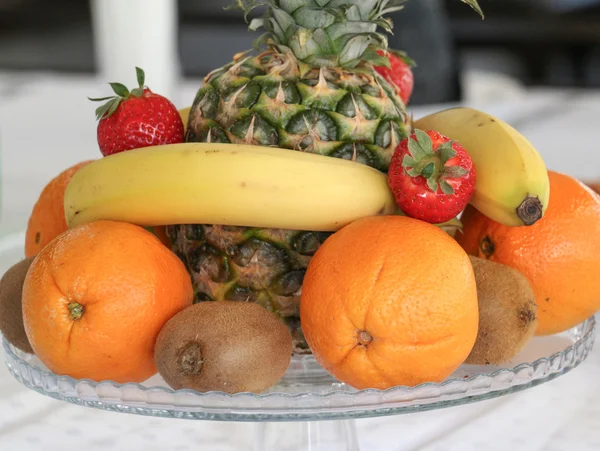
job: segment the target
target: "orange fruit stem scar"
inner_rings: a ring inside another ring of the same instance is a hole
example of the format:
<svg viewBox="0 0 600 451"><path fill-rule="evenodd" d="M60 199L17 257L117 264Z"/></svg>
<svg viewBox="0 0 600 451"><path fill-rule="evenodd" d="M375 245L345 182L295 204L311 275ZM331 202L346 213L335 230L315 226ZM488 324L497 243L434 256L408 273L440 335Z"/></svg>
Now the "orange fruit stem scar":
<svg viewBox="0 0 600 451"><path fill-rule="evenodd" d="M369 345L373 340L373 338L367 331L363 330L360 330L358 334L358 341L359 345L365 346L365 347Z"/></svg>
<svg viewBox="0 0 600 451"><path fill-rule="evenodd" d="M73 303L68 304L69 314L69 318L74 321L78 320L82 317L84 313L84 306L76 302L71 302Z"/></svg>

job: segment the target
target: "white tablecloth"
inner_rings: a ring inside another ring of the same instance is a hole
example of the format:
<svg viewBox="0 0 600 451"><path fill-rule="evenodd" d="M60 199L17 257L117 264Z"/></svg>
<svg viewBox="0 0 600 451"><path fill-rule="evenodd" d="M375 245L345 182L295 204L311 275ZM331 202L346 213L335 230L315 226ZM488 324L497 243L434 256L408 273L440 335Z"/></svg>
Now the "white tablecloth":
<svg viewBox="0 0 600 451"><path fill-rule="evenodd" d="M357 421L361 449L367 451L402 451L407 450L446 451L486 450L571 451L600 450L600 391L597 386L600 373L600 350L596 350L582 366L555 381L524 392L493 400L434 412ZM0 224L0 236L23 230L32 206L45 183L64 168L82 160L99 157L95 140L94 105L85 98L107 93L103 84L91 78L46 75L26 76L0 73L0 149L2 153L2 214ZM0 367L0 451L109 450L145 451L160 450L251 450L253 425L249 424L200 422L149 418L99 411L65 404L27 390L12 379L2 363ZM481 84L475 76L469 91L469 103L508 120L524 132L542 153L550 168L588 179L600 176L600 160L595 123L600 115L600 92L524 91L518 87L499 92L499 85ZM179 98L192 99L199 82L186 82ZM8 262L0 260L0 270L4 271ZM424 110L414 111L417 118Z"/></svg>

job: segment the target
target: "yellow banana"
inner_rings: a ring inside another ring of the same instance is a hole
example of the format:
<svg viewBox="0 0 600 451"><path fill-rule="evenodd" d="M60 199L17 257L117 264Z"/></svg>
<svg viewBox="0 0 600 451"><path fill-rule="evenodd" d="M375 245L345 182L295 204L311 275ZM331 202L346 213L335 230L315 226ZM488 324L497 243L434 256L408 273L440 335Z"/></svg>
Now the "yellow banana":
<svg viewBox="0 0 600 451"><path fill-rule="evenodd" d="M507 226L515 226L532 225L543 217L548 205L550 193L549 181L547 169L541 156L527 139L504 121L479 111L468 108L455 108L439 112L415 121L414 128L425 130L434 130L462 144L473 159L477 173L477 180L475 192L471 204L488 217Z"/></svg>
<svg viewBox="0 0 600 451"><path fill-rule="evenodd" d="M191 107L187 107L179 110L179 113L184 125L184 129L185 127L187 130L189 115L190 115Z"/></svg>
<svg viewBox="0 0 600 451"><path fill-rule="evenodd" d="M355 162L295 151L247 145L199 143L185 143L137 149L113 155L96 161L78 171L69 184L64 198L67 223L70 227L101 219L124 221L146 226L195 223L321 231L335 231L347 224L363 217L381 214L393 214L396 210L393 196L388 186L386 175L372 168Z"/></svg>

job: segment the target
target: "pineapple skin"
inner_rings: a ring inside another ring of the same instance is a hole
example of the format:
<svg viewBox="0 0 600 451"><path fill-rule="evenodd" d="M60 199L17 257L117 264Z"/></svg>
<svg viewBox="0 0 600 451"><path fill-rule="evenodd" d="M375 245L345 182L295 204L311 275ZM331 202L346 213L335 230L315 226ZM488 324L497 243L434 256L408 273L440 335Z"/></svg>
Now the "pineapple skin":
<svg viewBox="0 0 600 451"><path fill-rule="evenodd" d="M298 61L291 52L284 53L272 48L257 56L237 55L233 62L207 76L192 105L186 135L186 142L220 142L272 146L319 154L356 161L386 172L395 149L406 136L408 128L405 107L392 86L368 65L350 69L322 67L313 69ZM303 277L311 258L330 234L314 232L205 225L174 225L167 228L175 252L185 264L192 277L196 302L224 300L256 302L280 316L290 329L293 337L295 354L311 353L300 328L299 307Z"/></svg>

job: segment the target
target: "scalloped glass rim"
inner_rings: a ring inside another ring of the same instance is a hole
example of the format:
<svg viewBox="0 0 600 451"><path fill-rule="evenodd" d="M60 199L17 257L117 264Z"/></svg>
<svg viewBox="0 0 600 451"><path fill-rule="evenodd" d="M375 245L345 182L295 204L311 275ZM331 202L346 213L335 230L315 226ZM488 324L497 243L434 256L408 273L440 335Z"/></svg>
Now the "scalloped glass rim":
<svg viewBox="0 0 600 451"><path fill-rule="evenodd" d="M47 396L75 404L107 410L152 416L225 421L300 421L373 417L437 409L489 399L523 390L549 381L566 373L576 367L587 358L594 344L596 323L593 317L566 332L573 342L563 350L527 363L461 378L453 377L441 383L426 383L413 387L394 387L383 391L372 389L357 391L319 373L312 356L304 356L294 359L293 364L308 372L321 377L321 384L293 383L277 387L278 391L259 395L250 393L229 394L221 392L198 393L192 390L174 390L161 386L150 386L132 383L120 384L111 381L95 382L87 379L77 380L67 376L58 376L38 364L28 362L32 358L3 340L6 363L12 375L27 387ZM301 391L308 387L317 389L313 391ZM283 392L289 388L293 393Z"/></svg>

